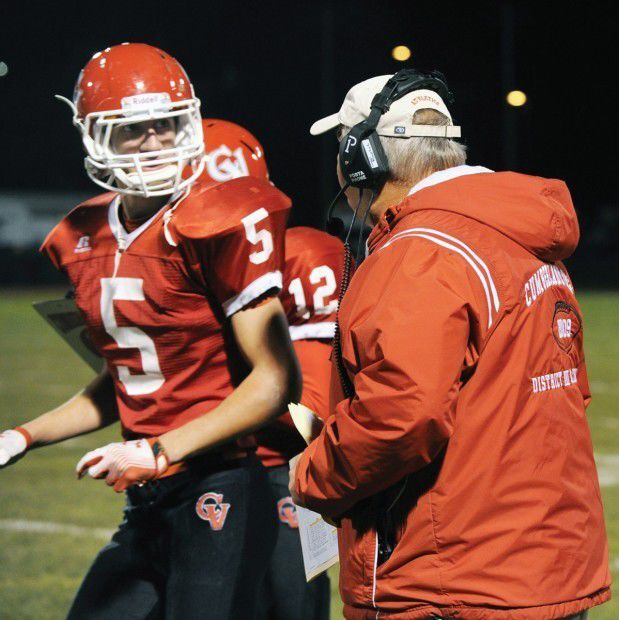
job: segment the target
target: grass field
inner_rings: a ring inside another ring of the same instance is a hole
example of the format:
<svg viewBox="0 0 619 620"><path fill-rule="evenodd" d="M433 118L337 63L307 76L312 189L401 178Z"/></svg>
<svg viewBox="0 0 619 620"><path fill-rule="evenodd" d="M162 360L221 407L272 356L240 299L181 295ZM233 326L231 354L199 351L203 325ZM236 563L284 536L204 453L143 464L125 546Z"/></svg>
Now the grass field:
<svg viewBox="0 0 619 620"><path fill-rule="evenodd" d="M119 522L122 499L103 484L88 480L76 482L72 469L85 451L116 439L118 430L112 428L93 435L79 438L30 454L22 461L0 473L0 619L64 618L70 600L91 560L104 542L107 534ZM54 290L32 292L0 291L0 430L18 424L61 402L90 380L92 373L29 306L32 301L56 297ZM619 577L619 412L616 406L619 394L619 293L590 293L580 295L585 320L589 375L594 396L589 415L604 497L614 577ZM590 613L591 620L619 619L619 602L612 601ZM335 572L332 577L334 594L332 607L334 620L341 617Z"/></svg>

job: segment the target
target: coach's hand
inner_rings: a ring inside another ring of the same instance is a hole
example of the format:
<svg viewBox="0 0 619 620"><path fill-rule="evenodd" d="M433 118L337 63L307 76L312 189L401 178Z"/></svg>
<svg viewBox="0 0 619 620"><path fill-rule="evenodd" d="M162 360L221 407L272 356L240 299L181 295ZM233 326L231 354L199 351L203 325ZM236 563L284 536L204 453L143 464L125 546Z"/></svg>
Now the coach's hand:
<svg viewBox="0 0 619 620"><path fill-rule="evenodd" d="M158 440L154 439L141 439L119 443L113 443L89 452L83 456L77 465L76 470L78 477L81 478L87 474L94 478L105 478L106 484L114 487L115 492L121 492L131 486L149 481L159 477L168 469L169 462Z"/></svg>
<svg viewBox="0 0 619 620"><path fill-rule="evenodd" d="M300 459L303 452L291 458L288 464L290 468L288 475L288 491L290 492L290 496L295 506L304 506L301 502L301 498L297 495L297 467Z"/></svg>
<svg viewBox="0 0 619 620"><path fill-rule="evenodd" d="M301 499L297 493L296 488L296 482L298 463L303 453L301 453L293 457L289 462L289 490L293 503L297 506L303 506ZM321 515L324 521L335 527L340 527L341 525L340 519L323 515Z"/></svg>
<svg viewBox="0 0 619 620"><path fill-rule="evenodd" d="M16 429L3 431L0 435L0 468L13 463L24 455L32 442L30 434L24 428L18 427Z"/></svg>
<svg viewBox="0 0 619 620"><path fill-rule="evenodd" d="M296 491L296 474L297 470L298 462L302 454L302 452L293 457L289 462L289 490L293 503L298 506L302 506L301 500Z"/></svg>

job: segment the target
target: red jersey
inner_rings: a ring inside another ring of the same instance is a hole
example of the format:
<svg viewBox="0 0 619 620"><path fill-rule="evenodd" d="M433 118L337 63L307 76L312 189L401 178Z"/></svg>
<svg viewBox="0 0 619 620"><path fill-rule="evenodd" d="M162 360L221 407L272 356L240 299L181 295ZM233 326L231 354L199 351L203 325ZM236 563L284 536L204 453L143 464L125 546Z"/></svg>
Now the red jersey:
<svg viewBox="0 0 619 620"><path fill-rule="evenodd" d="M237 350L227 332L228 317L265 295L277 294L281 290L284 255L284 233L291 200L268 183L248 177L208 186L198 183L170 202L131 233L127 233L119 219L120 196L107 193L80 204L52 230L41 249L69 278L93 342L106 361L114 382L124 438L156 436L191 421L219 405L243 377L232 376L240 367L232 360Z"/></svg>
<svg viewBox="0 0 619 620"><path fill-rule="evenodd" d="M309 227L295 227L286 231L286 256L282 291L280 297L288 318L291 338L300 364L303 381L302 403L324 419L328 414L331 342L334 334L336 314L343 269L344 247L340 240L324 232ZM285 464L296 454L302 451L305 445L293 424L289 414L285 413L275 422L260 432L258 454L267 468Z"/></svg>

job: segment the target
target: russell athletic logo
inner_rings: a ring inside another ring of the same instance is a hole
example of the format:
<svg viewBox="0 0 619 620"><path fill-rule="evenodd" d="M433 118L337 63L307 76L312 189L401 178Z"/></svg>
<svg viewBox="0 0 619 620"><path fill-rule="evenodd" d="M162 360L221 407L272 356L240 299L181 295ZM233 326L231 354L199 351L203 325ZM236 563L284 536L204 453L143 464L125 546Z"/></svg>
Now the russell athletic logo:
<svg viewBox="0 0 619 620"><path fill-rule="evenodd" d="M279 500L277 505L279 520L293 529L298 529L298 520L296 508L290 496L283 497Z"/></svg>
<svg viewBox="0 0 619 620"><path fill-rule="evenodd" d="M209 492L204 494L197 500L196 507L196 512L199 518L208 522L212 530L217 531L223 529L230 506L230 503L223 503L223 494Z"/></svg>
<svg viewBox="0 0 619 620"><path fill-rule="evenodd" d="M92 247L90 243L90 236L86 235L80 237L74 250L75 253L81 253L91 251Z"/></svg>

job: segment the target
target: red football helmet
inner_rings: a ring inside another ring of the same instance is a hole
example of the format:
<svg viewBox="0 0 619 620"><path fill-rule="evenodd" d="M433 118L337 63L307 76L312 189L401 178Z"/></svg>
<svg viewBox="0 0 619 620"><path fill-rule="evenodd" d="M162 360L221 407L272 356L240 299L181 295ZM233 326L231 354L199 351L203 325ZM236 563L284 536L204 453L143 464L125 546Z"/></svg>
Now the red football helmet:
<svg viewBox="0 0 619 620"><path fill-rule="evenodd" d="M199 111L200 105L187 75L179 63L165 52L147 44L124 43L96 53L83 69L76 84L73 101L59 97L70 105L74 114L73 121L80 131L86 152L85 164L88 175L96 183L106 189L127 194L152 196L172 194L193 182L201 173L204 166L204 145ZM113 151L110 141L113 129L126 125L162 118L174 118L176 122L176 134L174 147L144 153L119 154ZM191 171L187 176L182 174L185 166Z"/></svg>
<svg viewBox="0 0 619 620"><path fill-rule="evenodd" d="M222 182L235 178L245 176L251 176L267 180L269 176L263 149L259 141L247 130L232 122L216 119L203 119L202 124L206 153L206 165L201 179Z"/></svg>

